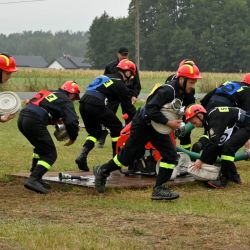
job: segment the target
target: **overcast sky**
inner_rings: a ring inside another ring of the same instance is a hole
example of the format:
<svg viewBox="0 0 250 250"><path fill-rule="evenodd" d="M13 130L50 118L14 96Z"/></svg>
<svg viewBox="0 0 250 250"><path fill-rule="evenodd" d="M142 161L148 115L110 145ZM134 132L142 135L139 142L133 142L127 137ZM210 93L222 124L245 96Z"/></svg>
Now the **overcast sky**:
<svg viewBox="0 0 250 250"><path fill-rule="evenodd" d="M39 30L56 32L57 31L63 31L67 30L76 31L87 31L96 16L101 16L105 10L109 16L116 17L126 17L128 14L128 8L131 0L0 0L0 32L7 35L11 33L21 32L29 30L35 31Z"/></svg>

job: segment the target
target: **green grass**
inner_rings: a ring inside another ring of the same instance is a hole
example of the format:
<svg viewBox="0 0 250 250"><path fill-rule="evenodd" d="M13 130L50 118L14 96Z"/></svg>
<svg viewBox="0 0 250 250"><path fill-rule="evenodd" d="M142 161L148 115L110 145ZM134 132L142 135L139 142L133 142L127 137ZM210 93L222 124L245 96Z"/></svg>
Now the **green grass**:
<svg viewBox="0 0 250 250"><path fill-rule="evenodd" d="M5 176L11 173L29 171L31 162L32 147L17 129L16 119L1 125L0 136L1 165L0 172L0 196L1 208L0 219L0 249L32 249L36 250L45 249L178 249L249 249L250 241L250 174L248 161L243 161L236 163L244 183L240 186L231 184L226 190L210 190L201 183L195 182L173 188L181 194L180 199L172 202L154 202L150 201L151 188L138 190L121 189L117 190L109 187L105 195L99 195L91 189L67 186L54 186L49 195L40 195L24 189L22 180L15 180ZM58 152L58 158L53 168L54 171L77 170L74 160L78 154L87 135L83 129L74 145L65 148L62 142L55 141ZM89 164L92 168L96 164L103 163L111 158L111 142L109 138L103 149L96 148L89 154ZM200 130L194 130L192 134L195 142L201 132ZM55 130L50 126L51 133Z"/></svg>
<svg viewBox="0 0 250 250"><path fill-rule="evenodd" d="M67 70L59 71L61 70L37 69L19 69L18 73L14 73L11 79L5 84L0 86L0 90L23 91L38 91L41 89L55 89L59 87L64 82L68 80L74 80L78 83L80 87L82 92L84 92L87 86L93 79L101 74L103 74L103 70ZM217 86L226 81L231 80L238 80L238 81L242 78L243 74L237 73L202 73L202 80L198 81L197 86L197 93L202 92L207 92ZM175 72L160 71L162 72L143 71L140 72L140 76L142 88L142 93L149 93L150 91L156 83L164 83L168 76Z"/></svg>
<svg viewBox="0 0 250 250"><path fill-rule="evenodd" d="M249 249L250 243L250 174L248 161L237 162L238 169L243 180L243 185L239 186L231 184L226 190L210 190L201 183L196 182L174 187L181 195L180 199L172 202L154 202L150 201L151 188L138 190L118 189L108 188L106 195L99 195L91 189L68 186L54 186L49 195L40 195L24 189L22 180L13 179L7 174L27 171L31 168L32 147L23 135L18 131L15 119L7 123L0 123L0 149L1 153L0 164L0 200L1 204L0 213L0 249L32 249L36 250L49 249L178 249ZM7 85L2 85L0 90L25 91L36 91L42 88L54 89L60 86L66 80L73 79L78 82L83 90L94 77L102 73L102 71L68 71L20 70L10 81ZM74 160L79 153L87 135L86 131L82 129L76 142L70 147L63 146L63 142L58 142L54 139L58 153L58 158L51 171L62 171L77 170ZM241 79L241 74L219 74L203 73L203 79L198 85L198 92L205 92L224 81L231 79L237 80ZM141 72L142 92L147 94L156 82L163 83L171 72ZM110 159L112 154L110 137L103 149L95 148L89 155L88 161L91 168ZM194 143L203 130L193 130L192 135ZM49 129L52 134L54 129L51 125Z"/></svg>

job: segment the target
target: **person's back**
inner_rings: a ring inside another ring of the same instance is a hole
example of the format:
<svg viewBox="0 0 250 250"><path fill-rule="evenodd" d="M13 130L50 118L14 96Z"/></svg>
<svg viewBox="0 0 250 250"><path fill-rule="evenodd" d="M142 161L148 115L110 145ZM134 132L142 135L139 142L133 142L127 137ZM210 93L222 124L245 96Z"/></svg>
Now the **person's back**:
<svg viewBox="0 0 250 250"><path fill-rule="evenodd" d="M250 110L250 90L249 86L250 82L243 82L244 78L241 82L233 81L229 81L224 83L220 86L210 92L201 100L201 104L208 110L210 110L214 108L215 107L223 106L234 107L238 107L243 109L247 111Z"/></svg>
<svg viewBox="0 0 250 250"><path fill-rule="evenodd" d="M102 125L108 128L110 132L112 143L113 154L115 154L116 144L122 128L122 123L115 114L106 105L106 98L110 101L117 101L122 104L131 121L136 111L136 110L132 103L131 103L129 91L125 84L126 82L131 76L136 74L136 68L134 63L129 60L125 59L120 61L117 67L119 72L112 74L102 75L94 79L88 86L85 93L81 99L79 110L87 131L88 135L82 149L80 154L75 161L79 169L85 171L89 171L89 168L87 164L87 157L89 153L94 147L96 142L102 136Z"/></svg>
<svg viewBox="0 0 250 250"><path fill-rule="evenodd" d="M84 101L87 102L92 103L96 103L96 105L105 105L105 102L106 98L110 101L117 101L121 103L122 103L125 108L125 112L129 115L130 119L132 118L135 112L135 107L131 104L130 99L130 95L128 90L126 87L123 77L120 72L116 72L118 73L109 74L97 77L93 82L93 86L94 85L94 81L98 82L99 86L97 85L92 87L91 89L90 85L82 98L80 102ZM102 98L96 96L98 92L102 94ZM102 84L101 81L105 81ZM92 101L87 101L90 100Z"/></svg>
<svg viewBox="0 0 250 250"><path fill-rule="evenodd" d="M59 90L54 91L44 90L39 91L32 99L30 99L26 106L21 110L18 121L18 127L20 131L34 147L31 170L31 174L24 185L26 188L39 193L48 193L48 186L42 181L42 177L52 166L57 158L57 153L56 148L47 127L49 125L64 124L68 135L69 139L64 145L69 146L74 143L78 135L79 127L78 117L76 115L72 101L79 100L80 88L74 81L67 81L61 86Z"/></svg>
<svg viewBox="0 0 250 250"><path fill-rule="evenodd" d="M223 106L232 107L238 107L246 111L250 111L250 90L249 86L250 82L250 73L246 73L243 77L240 82L234 81L228 81L216 88L211 91L201 100L201 104L205 107L208 112L216 107L225 107ZM193 146L192 151L199 152L209 145L208 139L203 135ZM208 132L206 131L203 133L205 134Z"/></svg>

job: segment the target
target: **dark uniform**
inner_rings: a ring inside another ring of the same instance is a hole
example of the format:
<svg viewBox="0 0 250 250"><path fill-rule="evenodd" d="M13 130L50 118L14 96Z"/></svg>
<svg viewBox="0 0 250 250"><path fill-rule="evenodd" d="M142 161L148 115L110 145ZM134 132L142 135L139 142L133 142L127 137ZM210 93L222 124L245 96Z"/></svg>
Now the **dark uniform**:
<svg viewBox="0 0 250 250"><path fill-rule="evenodd" d="M106 97L108 100L121 102L123 106L131 121L136 111L135 107L132 105L129 92L122 77L121 73L117 72L117 73L110 75L105 76L101 76L95 79L89 86L83 97L81 98L80 103L80 112L87 131L89 135L84 143L82 152L76 160L76 162L81 170L85 170L88 171L88 167L86 161L87 155L94 147L95 143L100 137L102 133L102 124L110 130L112 141L113 154L115 154L116 144L119 137L122 127L122 123L118 118L105 104ZM94 85L101 83L97 88L93 87Z"/></svg>
<svg viewBox="0 0 250 250"><path fill-rule="evenodd" d="M130 101L133 96L136 97L138 97L141 90L141 87L139 73L136 67L136 75L127 82L126 83L127 89L128 87L130 97ZM116 114L119 106L121 103L122 112L123 114L126 113L126 107L123 106L123 102L122 104L119 100L115 100L109 99L107 102L107 107L111 110ZM118 66L119 61L118 59L112 62L105 66L104 75L108 75L117 73L118 71L117 64ZM103 147L105 143L106 138L108 134L108 132L106 128L104 127L102 131L102 134L99 140L99 147ZM126 125L128 122L129 124L129 120L125 120Z"/></svg>
<svg viewBox="0 0 250 250"><path fill-rule="evenodd" d="M47 127L49 125L56 124L61 119L64 123L69 137L73 142L78 136L79 125L78 118L75 112L73 104L64 90L60 90L52 91L42 90L35 95L20 113L18 121L18 127L21 132L29 141L34 147L33 158L31 172L31 176L38 175L41 177L51 168L57 157L57 154L55 146Z"/></svg>
<svg viewBox="0 0 250 250"><path fill-rule="evenodd" d="M223 106L234 107L238 107L244 109L242 110L250 111L250 89L248 84L242 82L230 81L231 82L226 82L217 88L210 92L201 100L201 104L208 110L210 110L214 108L215 107Z"/></svg>
<svg viewBox="0 0 250 250"><path fill-rule="evenodd" d="M161 87L154 92L148 99L144 107L139 110L136 115L132 122L130 136L123 149L118 153L117 157L117 161L120 166L127 166L131 164L136 158L144 152L146 143L150 141L155 148L159 151L162 157L161 161L160 166L164 166L168 173L167 175L164 175L164 180L161 184L166 182L170 178L172 171L176 164L177 156L174 146L171 140L169 135L164 135L159 133L153 128L151 124L151 120L163 124L167 124L168 120L161 112L159 107L161 107L168 103L172 102L174 98L182 99L178 94L178 90L177 85L174 81L168 84ZM158 183L162 181L161 178L157 178ZM161 170L159 174L160 176Z"/></svg>
<svg viewBox="0 0 250 250"><path fill-rule="evenodd" d="M65 125L68 135L71 140L75 140L78 135L79 125L78 118L75 112L74 107L72 102L67 96L63 90L58 90L52 92L48 91L47 93L39 92L35 97L31 99L29 103L20 113L18 124L19 129L35 148L34 149L34 155L36 155L36 160L33 161L39 161L39 164L44 165L49 169L53 164L56 160L57 156L56 149L50 134L47 129L47 125L51 125L56 123L60 119L62 119Z"/></svg>
<svg viewBox="0 0 250 250"><path fill-rule="evenodd" d="M226 185L228 180L238 183L240 183L240 178L236 170L234 162L235 153L243 146L250 137L250 113L238 108L230 107L219 107L212 109L206 116L204 126L208 133L210 143L206 145L202 153L200 160L204 162L209 164L213 164L216 160L219 154L221 158L221 173L223 178L222 183Z"/></svg>
<svg viewBox="0 0 250 250"><path fill-rule="evenodd" d="M248 84L242 82L231 81L227 82L226 82L217 88L208 93L201 101L201 104L205 107L208 112L216 107L228 106L229 107L238 107L246 111L250 111L250 89ZM208 139L206 135L206 131L205 130L204 136L201 137L198 142L194 144L195 151L198 152L205 147L207 147L206 144L209 143Z"/></svg>
<svg viewBox="0 0 250 250"><path fill-rule="evenodd" d="M133 96L138 97L140 93L141 89L140 79L138 71L136 67L136 75L125 85L128 87L131 98ZM113 74L118 72L118 68L116 67L120 61L117 59L106 66L104 71L104 75L106 75ZM114 109L110 108L115 112L113 113L116 113L119 105L119 102L117 102L117 108L114 104ZM114 103L113 101L112 103ZM125 113L124 111L123 113ZM111 105L110 106L111 108ZM123 109L123 106L122 107Z"/></svg>
<svg viewBox="0 0 250 250"><path fill-rule="evenodd" d="M186 132L184 136L180 136L178 139L180 140L180 146L185 149L188 150L192 149L191 148L191 131L187 133ZM182 105L186 107L190 105L195 103L195 90L192 91L192 92L188 94L186 93L183 98L183 102ZM174 74L170 76L169 76L165 82L165 84L169 83L169 81L174 80L176 75ZM185 117L184 115L183 120L185 123Z"/></svg>
<svg viewBox="0 0 250 250"><path fill-rule="evenodd" d="M144 151L146 143L150 141L155 148L159 151L162 157L160 164L159 173L156 180L156 187L160 186L163 188L162 184L169 180L177 161L177 153L169 135L160 134L151 126L151 120L165 125L168 121L168 120L160 111L164 105L172 102L176 97L182 100L182 96L179 95L179 90L178 79L171 81L167 84L162 85L151 94L147 100L145 106L138 110L132 121L130 136L125 145L114 158L107 163L101 166L99 166L95 169L96 183L96 187L97 189L100 181L102 186L110 172L121 168L121 167L130 165L133 161L142 155ZM173 199L178 198L179 195L173 192L170 194L168 190L167 193ZM103 186L98 191L104 193Z"/></svg>

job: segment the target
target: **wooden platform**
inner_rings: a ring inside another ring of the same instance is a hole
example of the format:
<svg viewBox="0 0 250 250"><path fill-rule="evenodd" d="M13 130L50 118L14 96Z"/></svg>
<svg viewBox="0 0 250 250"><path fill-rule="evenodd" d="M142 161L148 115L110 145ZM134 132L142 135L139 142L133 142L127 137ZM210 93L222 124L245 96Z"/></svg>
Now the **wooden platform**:
<svg viewBox="0 0 250 250"><path fill-rule="evenodd" d="M137 175L131 176L126 176L118 171L114 171L108 179L106 186L116 188L131 188L136 189L150 187L154 186L156 177L148 176L141 176ZM93 172L71 171L63 172L72 176L81 176L84 180L73 179L59 180L59 172L48 172L45 176L42 178L50 183L64 184L75 185L84 187L95 188L94 181L94 177ZM182 176L184 177L179 177L174 180L169 182L169 184L174 185L178 185L188 183L196 180L191 176ZM15 173L10 175L16 178L28 178L30 175L30 173Z"/></svg>

